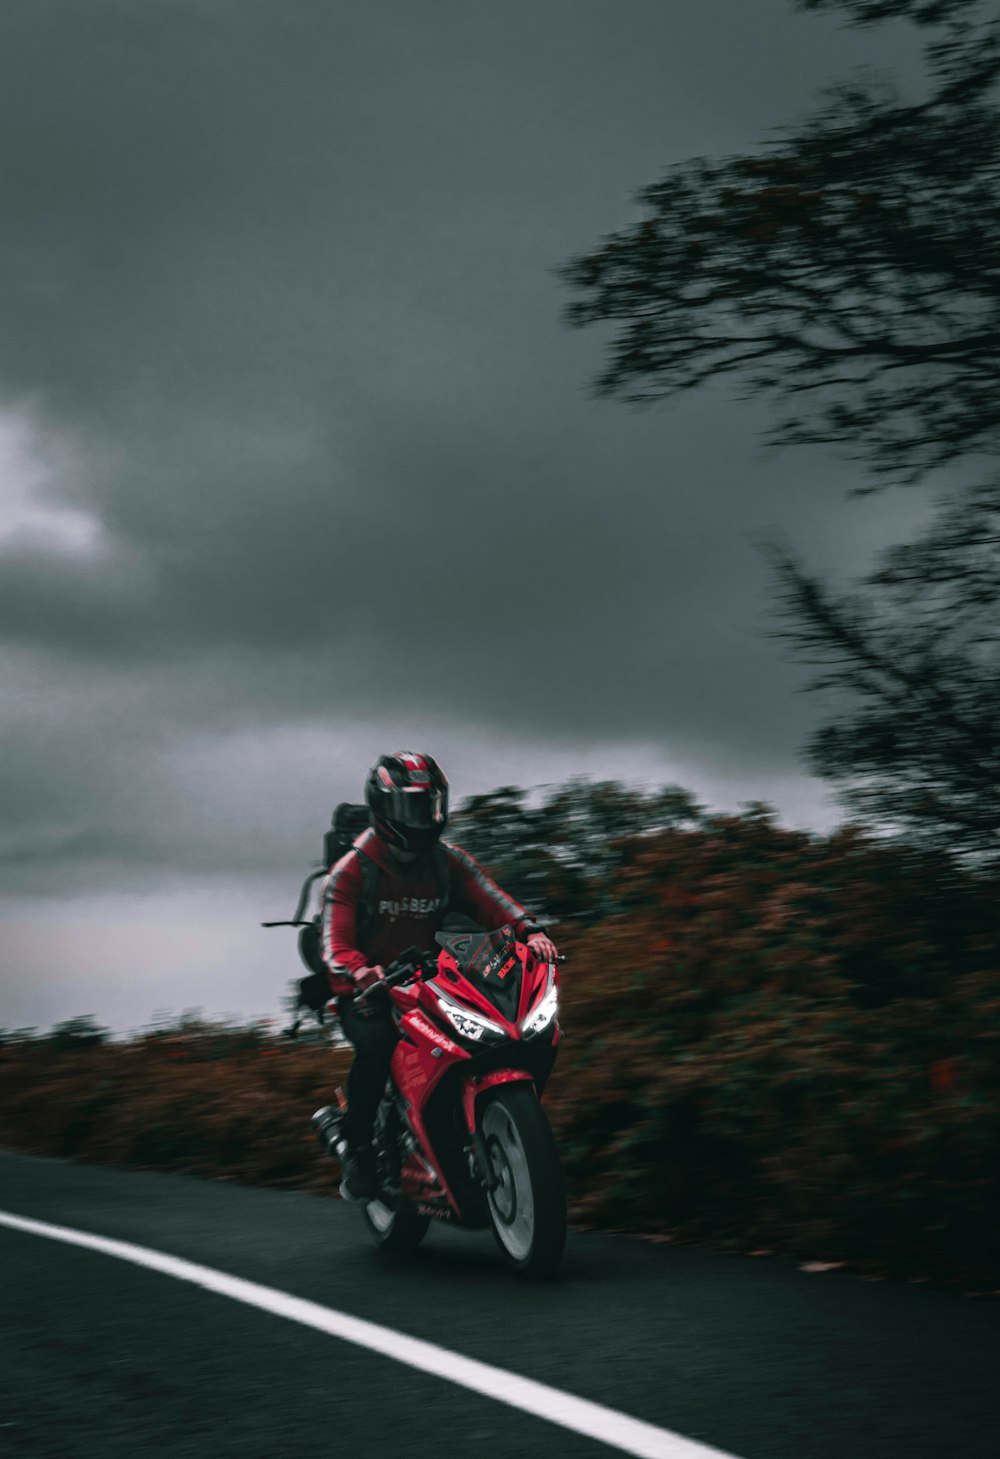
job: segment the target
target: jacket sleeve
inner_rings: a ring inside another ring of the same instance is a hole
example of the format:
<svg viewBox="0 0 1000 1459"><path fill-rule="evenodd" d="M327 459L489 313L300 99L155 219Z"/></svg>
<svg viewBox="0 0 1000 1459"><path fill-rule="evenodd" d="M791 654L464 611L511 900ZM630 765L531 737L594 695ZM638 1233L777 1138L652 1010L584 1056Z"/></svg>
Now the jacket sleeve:
<svg viewBox="0 0 1000 1459"><path fill-rule="evenodd" d="M352 850L333 866L324 886L322 913L322 955L332 979L350 977L368 963L367 956L356 947L357 911L362 882L360 864L357 855Z"/></svg>
<svg viewBox="0 0 1000 1459"><path fill-rule="evenodd" d="M491 931L508 923L512 925L516 936L521 940L540 930L536 920L521 905L494 882L475 859L460 847L445 842L444 848L448 861L451 883L449 902L451 907L472 917L484 930Z"/></svg>

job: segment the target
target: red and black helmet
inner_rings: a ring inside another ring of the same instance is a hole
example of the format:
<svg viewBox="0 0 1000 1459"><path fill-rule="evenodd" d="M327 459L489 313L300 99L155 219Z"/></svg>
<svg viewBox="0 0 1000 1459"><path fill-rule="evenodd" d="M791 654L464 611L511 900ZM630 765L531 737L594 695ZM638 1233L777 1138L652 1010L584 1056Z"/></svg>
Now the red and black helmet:
<svg viewBox="0 0 1000 1459"><path fill-rule="evenodd" d="M448 780L434 759L422 753L406 751L380 757L369 773L366 785L366 799L374 829L387 844L403 852L420 853L435 843L446 826L448 818Z"/></svg>

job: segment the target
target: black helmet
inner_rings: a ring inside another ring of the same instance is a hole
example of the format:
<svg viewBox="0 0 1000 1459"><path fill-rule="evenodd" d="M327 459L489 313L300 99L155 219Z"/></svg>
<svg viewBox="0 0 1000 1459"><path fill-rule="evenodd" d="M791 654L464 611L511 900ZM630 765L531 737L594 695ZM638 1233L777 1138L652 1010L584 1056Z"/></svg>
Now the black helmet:
<svg viewBox="0 0 1000 1459"><path fill-rule="evenodd" d="M405 853L421 853L435 843L446 826L448 818L448 780L432 757L412 751L381 756L369 773L366 785L366 799L374 829L389 846Z"/></svg>

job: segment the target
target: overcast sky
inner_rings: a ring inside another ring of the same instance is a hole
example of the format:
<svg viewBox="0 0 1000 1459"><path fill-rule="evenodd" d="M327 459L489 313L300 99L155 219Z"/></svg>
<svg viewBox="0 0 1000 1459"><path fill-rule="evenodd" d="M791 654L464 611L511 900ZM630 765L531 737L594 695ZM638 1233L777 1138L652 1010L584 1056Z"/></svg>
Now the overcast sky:
<svg viewBox="0 0 1000 1459"><path fill-rule="evenodd" d="M379 752L414 746L439 756L458 799L505 784L546 785L574 774L683 785L721 809L765 798L792 824L826 827L837 817L824 786L803 774L798 754L817 710L768 632L769 583L755 539L775 530L825 571L863 570L877 546L907 535L925 508L911 492L847 503L851 469L818 451L763 454L766 410L708 391L671 408L639 412L591 396L602 336L566 329L557 266L635 216L634 193L688 155L746 150L811 105L818 89L861 62L913 72L915 49L903 29L857 33L774 0L419 0L8 0L0 10L0 648L3 671L0 855L4 925L0 1026L38 1025L90 1011L117 1029L145 1025L158 1009L272 1015L297 966L290 934L258 930L262 917L288 915L335 801L359 798L365 769Z"/></svg>

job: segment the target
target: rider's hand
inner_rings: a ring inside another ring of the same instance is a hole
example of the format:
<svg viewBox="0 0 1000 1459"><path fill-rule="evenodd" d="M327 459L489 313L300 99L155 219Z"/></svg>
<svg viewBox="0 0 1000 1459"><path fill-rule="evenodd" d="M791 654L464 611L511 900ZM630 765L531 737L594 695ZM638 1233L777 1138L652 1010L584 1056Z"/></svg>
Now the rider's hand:
<svg viewBox="0 0 1000 1459"><path fill-rule="evenodd" d="M384 979L384 970L380 964L368 967L363 967L353 974L353 979L357 993L365 991Z"/></svg>
<svg viewBox="0 0 1000 1459"><path fill-rule="evenodd" d="M537 961L545 963L555 962L558 956L556 946L544 932L537 932L529 936L527 944Z"/></svg>

